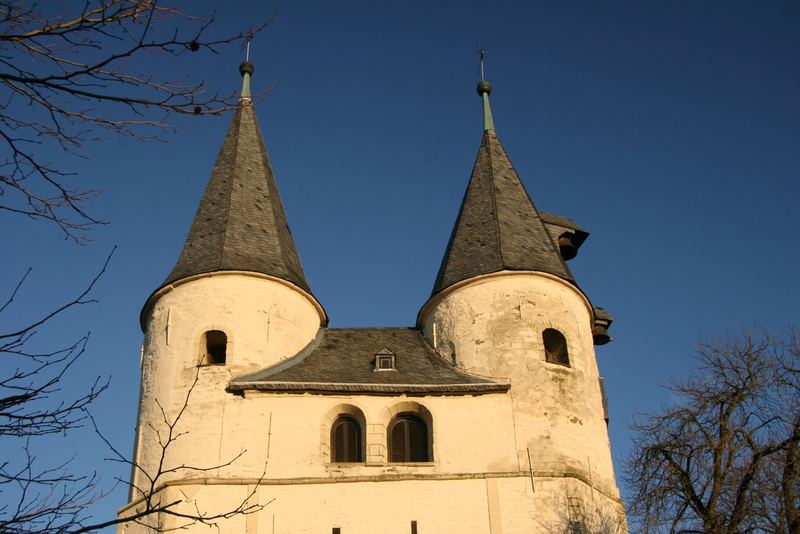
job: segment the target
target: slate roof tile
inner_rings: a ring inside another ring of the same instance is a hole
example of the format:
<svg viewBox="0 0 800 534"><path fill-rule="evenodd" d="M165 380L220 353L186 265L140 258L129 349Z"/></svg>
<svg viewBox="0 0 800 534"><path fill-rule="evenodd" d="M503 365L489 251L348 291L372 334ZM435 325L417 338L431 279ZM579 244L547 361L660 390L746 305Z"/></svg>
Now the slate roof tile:
<svg viewBox="0 0 800 534"><path fill-rule="evenodd" d="M484 133L474 168L433 289L433 295L458 282L478 276L504 270L526 270L546 272L574 283L574 278L560 255L558 247L513 167L494 130L488 129Z"/></svg>
<svg viewBox="0 0 800 534"><path fill-rule="evenodd" d="M282 205L275 178L252 105L246 99L239 106L229 128L177 263L161 287L196 274L229 270L253 271L286 280L310 293Z"/></svg>
<svg viewBox="0 0 800 534"><path fill-rule="evenodd" d="M443 360L428 343L417 328L322 328L316 340L297 355L269 368L253 374L236 378L228 385L231 391L250 389L278 391L334 391L370 393L467 394L508 390L508 384L463 372ZM395 357L396 370L375 371L375 355L387 348Z"/></svg>

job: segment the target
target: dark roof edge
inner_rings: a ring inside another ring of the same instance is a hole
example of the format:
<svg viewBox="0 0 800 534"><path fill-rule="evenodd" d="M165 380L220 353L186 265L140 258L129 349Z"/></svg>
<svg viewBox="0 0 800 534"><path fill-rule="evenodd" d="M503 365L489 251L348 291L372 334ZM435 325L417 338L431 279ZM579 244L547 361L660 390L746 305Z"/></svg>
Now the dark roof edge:
<svg viewBox="0 0 800 534"><path fill-rule="evenodd" d="M583 232L589 235L589 232L579 225L576 222L569 218L564 216L548 212L537 210L542 220L546 223L559 225L577 231Z"/></svg>
<svg viewBox="0 0 800 534"><path fill-rule="evenodd" d="M326 327L320 327L317 332L314 339L296 353L276 363L248 374L233 378L230 384L247 384L254 383L293 366L303 361L314 352L321 342L326 330Z"/></svg>
<svg viewBox="0 0 800 534"><path fill-rule="evenodd" d="M449 258L449 254L452 248L456 235L456 231L464 209L468 192L472 177L475 172L481 153L481 149L489 132L484 131L481 138L481 142L470 174L470 178L464 191L457 215L449 236L445 251L432 288L431 297L444 289L439 287L441 285Z"/></svg>
<svg viewBox="0 0 800 534"><path fill-rule="evenodd" d="M228 386L228 391L245 391L249 390L281 392L296 391L321 394L342 392L371 394L375 393L436 394L442 395L453 394L477 394L508 391L511 386L507 383L457 384L381 384L347 383L288 382L240 382L232 381Z"/></svg>

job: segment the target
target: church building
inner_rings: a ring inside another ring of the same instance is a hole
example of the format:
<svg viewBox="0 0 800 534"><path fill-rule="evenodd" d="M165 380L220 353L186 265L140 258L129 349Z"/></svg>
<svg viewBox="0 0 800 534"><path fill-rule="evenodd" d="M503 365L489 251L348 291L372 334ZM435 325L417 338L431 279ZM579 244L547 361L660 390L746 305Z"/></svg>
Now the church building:
<svg viewBox="0 0 800 534"><path fill-rule="evenodd" d="M140 315L144 336L141 390L129 503L120 510L120 517L138 519L120 525L119 533L185 528L189 531L252 534L495 534L626 532L623 507L612 468L603 385L593 347L609 342L610 315L590 302L567 266L589 234L569 218L537 210L495 132L489 99L492 87L484 80L476 87L483 103L483 135L469 181L430 296L421 306L415 325L392 328L328 328L328 318L304 274L250 98L251 62L242 63L243 91L177 263L147 300Z"/></svg>

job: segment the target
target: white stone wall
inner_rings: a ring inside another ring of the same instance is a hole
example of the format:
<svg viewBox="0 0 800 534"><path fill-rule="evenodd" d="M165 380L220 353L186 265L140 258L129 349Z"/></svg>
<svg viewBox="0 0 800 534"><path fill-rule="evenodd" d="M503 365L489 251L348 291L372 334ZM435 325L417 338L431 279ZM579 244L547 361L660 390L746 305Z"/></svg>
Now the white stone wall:
<svg viewBox="0 0 800 534"><path fill-rule="evenodd" d="M437 295L421 312L420 321L426 336L446 356L454 349L456 364L465 371L489 377L510 380L517 453L522 465L529 453L534 472L575 473L610 495L618 495L612 466L607 429L604 419L598 372L591 331L592 319L591 306L581 292L561 279L541 273L527 272L505 272L471 280ZM542 334L547 327L561 332L567 340L570 366L546 362Z"/></svg>
<svg viewBox="0 0 800 534"><path fill-rule="evenodd" d="M323 395L247 391L241 396L224 390L233 377L258 370L293 355L313 340L325 315L312 298L286 284L263 277L223 274L194 279L156 296L146 328L136 460L141 468L133 478L137 489L147 491L163 451L162 445L172 436L155 488L164 501L181 500L187 511L213 515L234 510L244 501L266 506L261 512L216 521L218 532L274 533L328 533L338 526L342 533L410 533L410 521L417 521L418 534L565 532L578 503L586 510L617 516L621 507L612 470L591 335L591 309L581 293L556 278L532 274L489 277L465 285L430 303L420 316L425 333L443 353L454 347L458 366L473 373L511 380L511 392L453 396ZM411 412L428 421L432 461L409 464L388 463L386 430L394 415ZM330 463L330 428L339 413L354 416L362 425L365 462L357 464ZM203 332L213 329L225 331L229 340L226 366L198 366ZM545 362L540 331L549 326L562 331L569 342L570 368ZM164 529L181 526L173 516L161 514L146 520ZM134 490L131 505L120 512L124 517L141 506ZM120 532L133 534L142 530L132 525L120 527ZM198 523L190 530L207 531L208 527Z"/></svg>
<svg viewBox="0 0 800 534"><path fill-rule="evenodd" d="M228 380L220 368L201 368L198 383L174 432L184 434L169 447L168 465L182 464L205 468L234 462L208 474L183 470L163 477L164 481L185 477L212 476L218 478L320 479L369 477L422 474L428 476L459 473L514 472L527 469L527 463L520 465L515 450L511 404L511 397L503 393L474 396L445 396L412 398L384 396L346 396L328 395L248 393L243 397L223 392ZM412 464L389 463L387 457L387 428L393 417L401 413L416 413L430 422L432 461ZM330 429L338 414L362 414L365 426L362 430L365 458L363 464L338 464L330 462ZM160 448L152 428L143 424L140 448L150 450L149 457L155 459ZM175 384L174 398L187 391L185 384ZM167 430L164 424L154 420L152 426L164 435ZM142 412L155 416L157 410L147 409ZM151 474L156 468L152 462L149 466Z"/></svg>
<svg viewBox="0 0 800 534"><path fill-rule="evenodd" d="M196 376L198 381L192 390L187 409L171 435L190 429L194 446L188 456L184 450L186 438L169 446L168 465L187 463L196 459L205 465L221 463L226 451L221 451L218 437L235 418L225 416L226 401L232 396L225 392L225 387L233 376L254 372L294 355L313 340L325 318L324 313L313 297L284 282L258 274L227 272L199 276L163 289L152 298L147 317L142 365L142 383L135 460L143 469L134 471L133 481L140 490L150 485L142 470L152 473L160 460L162 446L168 439L169 429L167 424L175 421L183 406ZM205 350L203 334L210 330L221 330L227 334L227 358L224 366L197 367Z"/></svg>
<svg viewBox="0 0 800 534"><path fill-rule="evenodd" d="M340 528L342 534L410 534L412 521L416 521L418 534L531 534L538 533L571 534L570 521L580 521L590 527L597 525L603 527L586 530L591 534L624 534L624 522L619 507L601 508L594 504L592 490L581 482L568 478L537 479L535 485L525 476L438 479L342 481L338 483L316 483L272 484L267 480L261 485L247 484L188 484L169 488L171 497L184 499L181 510L190 513L197 509L216 512L235 509L243 503L264 507L252 514L237 514L230 518L215 521L213 532L245 534L329 534L335 526ZM163 528L185 526L190 520L164 516L151 519ZM146 530L134 524L119 528L120 534L137 534ZM208 532L208 526L194 523L188 532ZM597 502L603 497L595 493Z"/></svg>

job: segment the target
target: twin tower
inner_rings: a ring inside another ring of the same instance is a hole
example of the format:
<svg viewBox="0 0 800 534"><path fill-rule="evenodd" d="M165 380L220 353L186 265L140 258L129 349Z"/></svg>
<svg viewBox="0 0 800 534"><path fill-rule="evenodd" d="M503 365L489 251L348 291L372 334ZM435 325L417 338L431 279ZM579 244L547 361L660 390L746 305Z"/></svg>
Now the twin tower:
<svg viewBox="0 0 800 534"><path fill-rule="evenodd" d="M243 63L243 92L177 264L162 284L150 295L141 313L144 340L141 393L130 497L119 516L140 518L120 526L120 533L181 528L206 532L210 523L220 532L255 534L526 534L540 532L625 532L624 514L612 468L602 383L593 347L609 341L610 316L591 304L566 265L589 234L568 218L537 211L495 133L489 102L491 86L483 80L478 86L484 109L484 130L475 165L429 300L423 305L413 328L327 328L328 318L306 281L249 96L252 64Z"/></svg>

